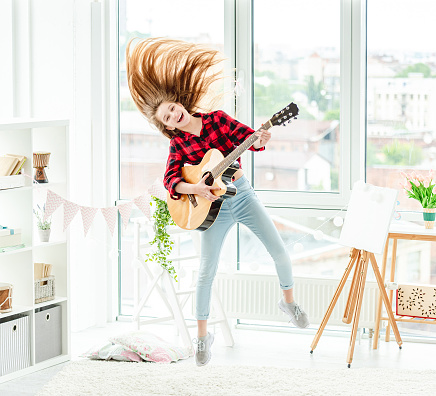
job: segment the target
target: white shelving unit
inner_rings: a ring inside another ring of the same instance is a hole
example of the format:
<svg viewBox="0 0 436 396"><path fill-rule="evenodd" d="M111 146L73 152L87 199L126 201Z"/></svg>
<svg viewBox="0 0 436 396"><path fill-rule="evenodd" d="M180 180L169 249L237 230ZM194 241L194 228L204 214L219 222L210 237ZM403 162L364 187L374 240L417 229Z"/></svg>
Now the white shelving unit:
<svg viewBox="0 0 436 396"><path fill-rule="evenodd" d="M68 232L63 232L63 210L59 209L53 214L50 241L42 244L39 240L33 208L45 202L48 188L67 199L69 195L68 134L69 122L65 120L14 119L8 122L0 121L0 156L7 153L24 155L28 158L23 167L25 174L33 177L33 151L46 151L51 153L49 166L46 171L49 182L37 185L33 184L32 179L27 177L24 187L4 190L0 190L0 224L12 228L21 228L24 248L0 254L0 282L13 284L12 312L0 314L0 320L18 314L29 316L30 367L0 376L0 383L70 360L70 318L69 255ZM35 313L39 308L52 306L60 304L62 311L62 355L35 364ZM52 273L55 277L56 299L37 304L34 303L34 264L38 262L52 264Z"/></svg>

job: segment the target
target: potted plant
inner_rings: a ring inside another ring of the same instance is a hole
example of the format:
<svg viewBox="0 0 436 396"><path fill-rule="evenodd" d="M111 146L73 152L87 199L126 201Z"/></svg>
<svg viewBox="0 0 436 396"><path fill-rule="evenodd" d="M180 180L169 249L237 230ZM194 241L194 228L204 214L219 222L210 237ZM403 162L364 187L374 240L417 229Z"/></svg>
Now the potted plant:
<svg viewBox="0 0 436 396"><path fill-rule="evenodd" d="M153 226L155 235L154 238L150 243L156 247L154 252L146 254L146 262L150 261L158 263L163 268L177 281L177 275L171 260L167 260L173 248L174 242L171 240L166 228L170 225L176 225L172 219L166 202L152 195L152 199L154 202L154 206L153 217L154 221ZM153 201L149 203L153 206Z"/></svg>
<svg viewBox="0 0 436 396"><path fill-rule="evenodd" d="M37 226L40 239L41 242L48 242L49 240L51 229L51 218L44 220L45 208L45 203L42 210L38 203L37 208L39 209L37 210L33 210L37 220Z"/></svg>
<svg viewBox="0 0 436 396"><path fill-rule="evenodd" d="M402 172L400 174L404 179L401 185L405 190L409 198L415 199L419 201L423 209L423 215L426 229L433 229L436 215L436 181L434 178L433 172L431 169L427 177L413 172L409 174Z"/></svg>

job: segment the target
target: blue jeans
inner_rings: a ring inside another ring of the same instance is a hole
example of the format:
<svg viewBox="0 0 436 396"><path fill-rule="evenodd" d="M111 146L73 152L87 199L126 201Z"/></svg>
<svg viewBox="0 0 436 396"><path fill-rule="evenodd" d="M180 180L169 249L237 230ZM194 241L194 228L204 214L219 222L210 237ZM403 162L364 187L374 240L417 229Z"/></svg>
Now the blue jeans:
<svg viewBox="0 0 436 396"><path fill-rule="evenodd" d="M252 188L246 177L244 175L233 183L237 188L237 194L233 197L226 199L223 203L218 216L210 228L205 231L201 232L201 254L200 267L196 290L196 320L205 320L209 318L210 310L211 288L217 271L220 254L225 237L234 224L241 223L248 227L260 240L264 245L273 259L279 279L281 289L286 290L291 289L294 283L290 258L283 242L273 222Z"/></svg>

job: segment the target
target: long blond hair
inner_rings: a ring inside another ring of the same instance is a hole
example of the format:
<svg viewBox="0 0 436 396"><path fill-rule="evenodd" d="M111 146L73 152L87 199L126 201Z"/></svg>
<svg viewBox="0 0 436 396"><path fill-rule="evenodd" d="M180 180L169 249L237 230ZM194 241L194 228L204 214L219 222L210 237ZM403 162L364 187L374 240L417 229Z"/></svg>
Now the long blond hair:
<svg viewBox="0 0 436 396"><path fill-rule="evenodd" d="M211 96L209 92L213 84L222 78L222 71L216 68L224 59L219 51L199 45L177 40L162 38L134 39L129 41L126 51L126 64L128 85L133 99L140 112L167 137L171 138L179 133L178 129L170 132L156 117L156 111L162 102L177 102L182 104L190 114L200 111L211 111L221 95L217 94ZM138 40L132 50L131 50L134 40Z"/></svg>

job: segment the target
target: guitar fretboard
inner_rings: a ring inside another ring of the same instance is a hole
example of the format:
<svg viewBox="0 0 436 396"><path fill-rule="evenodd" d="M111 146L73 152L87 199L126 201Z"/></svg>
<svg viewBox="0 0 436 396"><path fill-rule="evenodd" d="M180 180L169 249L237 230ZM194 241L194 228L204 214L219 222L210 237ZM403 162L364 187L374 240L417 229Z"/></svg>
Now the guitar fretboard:
<svg viewBox="0 0 436 396"><path fill-rule="evenodd" d="M216 166L211 170L212 177L215 179L219 176L241 156L245 151L251 147L258 138L257 134L255 133L261 129L269 130L273 126L270 120L269 120L250 136L234 150L226 157Z"/></svg>

